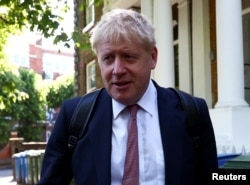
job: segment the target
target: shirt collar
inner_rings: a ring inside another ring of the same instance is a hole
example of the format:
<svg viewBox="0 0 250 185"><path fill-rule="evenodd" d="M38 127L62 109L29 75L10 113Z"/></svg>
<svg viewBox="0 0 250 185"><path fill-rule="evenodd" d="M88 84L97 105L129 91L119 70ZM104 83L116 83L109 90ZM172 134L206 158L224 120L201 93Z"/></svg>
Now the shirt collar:
<svg viewBox="0 0 250 185"><path fill-rule="evenodd" d="M157 92L155 86L154 86L152 81L150 80L149 84L147 89L143 95L137 103L137 104L152 116L156 107L155 107L157 104ZM117 117L126 106L126 105L120 103L113 99L112 98L113 114L113 118L116 119Z"/></svg>

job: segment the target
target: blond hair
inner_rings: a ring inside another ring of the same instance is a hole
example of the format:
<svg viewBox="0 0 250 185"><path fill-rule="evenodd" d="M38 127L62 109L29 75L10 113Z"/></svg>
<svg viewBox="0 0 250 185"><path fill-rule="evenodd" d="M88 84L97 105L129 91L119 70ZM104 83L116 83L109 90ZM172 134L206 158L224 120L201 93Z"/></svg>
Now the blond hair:
<svg viewBox="0 0 250 185"><path fill-rule="evenodd" d="M129 43L136 42L144 46L146 50L150 51L156 45L154 34L154 28L150 21L146 19L143 15L133 10L123 9L115 9L103 15L101 19L97 24L94 29L90 39L91 45L94 52L97 53L98 45L104 41L108 41L116 44L122 41Z"/></svg>

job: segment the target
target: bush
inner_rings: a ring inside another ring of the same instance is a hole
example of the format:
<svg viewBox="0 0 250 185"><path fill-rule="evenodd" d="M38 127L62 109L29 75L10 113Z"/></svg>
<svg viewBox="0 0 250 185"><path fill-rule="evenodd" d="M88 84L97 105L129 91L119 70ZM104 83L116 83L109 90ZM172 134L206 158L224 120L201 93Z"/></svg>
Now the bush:
<svg viewBox="0 0 250 185"><path fill-rule="evenodd" d="M0 139L1 137L0 142L0 146L1 146L5 145L8 141L10 137L10 135L11 125L10 120L2 118L0 118Z"/></svg>

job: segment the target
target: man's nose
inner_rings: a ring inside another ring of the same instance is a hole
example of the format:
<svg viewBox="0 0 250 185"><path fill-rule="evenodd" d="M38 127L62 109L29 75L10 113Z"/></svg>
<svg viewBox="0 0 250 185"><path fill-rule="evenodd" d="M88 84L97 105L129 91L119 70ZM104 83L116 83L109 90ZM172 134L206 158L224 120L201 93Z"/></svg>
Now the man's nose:
<svg viewBox="0 0 250 185"><path fill-rule="evenodd" d="M122 74L125 72L125 68L124 64L121 59L122 58L116 57L114 63L113 70L113 74L117 75Z"/></svg>

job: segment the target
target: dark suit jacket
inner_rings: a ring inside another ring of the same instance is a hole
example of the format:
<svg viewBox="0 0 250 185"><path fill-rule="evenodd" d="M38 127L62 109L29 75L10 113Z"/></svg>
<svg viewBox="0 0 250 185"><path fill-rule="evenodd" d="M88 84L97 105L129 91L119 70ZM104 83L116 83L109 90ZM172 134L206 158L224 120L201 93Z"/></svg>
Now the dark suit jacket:
<svg viewBox="0 0 250 185"><path fill-rule="evenodd" d="M55 126L46 148L41 175L41 181L37 184L56 185L68 184L73 176L77 185L111 185L111 150L112 120L112 107L111 98L104 89L99 97L94 110L94 115L90 120L87 132L79 141L73 153L67 148L67 142L69 135L68 130L71 117L80 97L67 100L63 103L60 113L55 124ZM209 115L207 106L204 100L197 98L198 103L201 111L202 119L202 127L201 136L202 146L200 150L198 159L195 155L194 145L186 127L185 119L186 115L182 109L179 101L174 92L168 89L162 88L155 84L158 96L158 104L160 127L164 153L165 165L165 185L193 185L197 179L197 172L201 173L198 176L205 181L204 177L217 168L217 157L214 133ZM200 165L198 171L195 164L197 160Z"/></svg>

